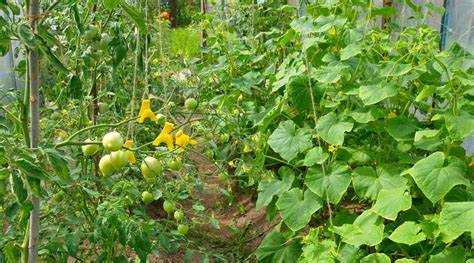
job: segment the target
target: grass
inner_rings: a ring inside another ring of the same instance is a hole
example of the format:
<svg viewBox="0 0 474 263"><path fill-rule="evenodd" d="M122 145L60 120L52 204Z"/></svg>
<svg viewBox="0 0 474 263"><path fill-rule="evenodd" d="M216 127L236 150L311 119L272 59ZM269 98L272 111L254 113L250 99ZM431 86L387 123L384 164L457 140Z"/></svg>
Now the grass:
<svg viewBox="0 0 474 263"><path fill-rule="evenodd" d="M180 57L185 59L189 59L200 55L199 44L200 46L200 31L192 26L188 26L190 27L171 29L171 53L173 57Z"/></svg>

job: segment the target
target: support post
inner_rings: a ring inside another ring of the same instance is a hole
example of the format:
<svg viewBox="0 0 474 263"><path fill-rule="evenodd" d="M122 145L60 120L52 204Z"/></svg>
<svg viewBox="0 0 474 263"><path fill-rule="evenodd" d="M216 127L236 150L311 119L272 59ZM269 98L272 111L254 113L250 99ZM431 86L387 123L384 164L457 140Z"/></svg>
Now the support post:
<svg viewBox="0 0 474 263"><path fill-rule="evenodd" d="M29 63L30 95L30 148L34 149L38 147L40 142L39 109L39 63L38 48L33 49L29 49L28 60L29 58ZM38 197L34 194L32 194L31 199L33 206L33 210L31 211L30 218L28 254L28 263L34 263L38 262L38 252L40 220L39 211L40 213L40 202ZM37 32L37 24L39 16L39 0L30 0L29 13L29 23L33 32Z"/></svg>

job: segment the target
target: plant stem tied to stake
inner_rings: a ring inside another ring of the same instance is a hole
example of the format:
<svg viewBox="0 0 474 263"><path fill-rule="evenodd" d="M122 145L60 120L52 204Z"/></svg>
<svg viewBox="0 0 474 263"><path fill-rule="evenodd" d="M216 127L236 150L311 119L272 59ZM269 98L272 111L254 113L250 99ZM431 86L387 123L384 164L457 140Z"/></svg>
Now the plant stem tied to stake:
<svg viewBox="0 0 474 263"><path fill-rule="evenodd" d="M39 70L38 49L30 49L28 54L29 60L30 94L30 146L33 150L38 147L40 140L39 111L39 78L38 74ZM38 262L39 226L40 228L39 217L40 203L38 197L32 194L31 199L33 206L30 216L30 230L28 252L28 262ZM36 32L39 13L39 0L31 0L29 8L29 21L31 29Z"/></svg>

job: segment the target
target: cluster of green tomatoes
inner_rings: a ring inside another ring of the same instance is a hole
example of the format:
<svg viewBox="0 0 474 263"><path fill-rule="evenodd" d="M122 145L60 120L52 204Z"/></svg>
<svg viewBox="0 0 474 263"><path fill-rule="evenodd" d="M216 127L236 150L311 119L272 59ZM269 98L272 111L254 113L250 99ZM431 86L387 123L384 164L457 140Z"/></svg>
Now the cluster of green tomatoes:
<svg viewBox="0 0 474 263"><path fill-rule="evenodd" d="M103 148L111 153L103 155L99 162L99 170L103 176L109 176L126 166L130 162L135 162L135 157L132 151L122 149L124 145L124 139L118 132L113 131L104 135L102 142ZM141 172L146 182L152 184L157 182L157 176L161 174L163 170L161 163L156 158L149 156L145 157L140 166ZM177 231L182 235L186 235L189 230L188 226L182 222L184 218L184 212L180 210L176 210L175 204L171 201L165 200L163 204L163 210L169 215L173 214L174 218L178 222ZM82 151L85 157L89 157L95 155L99 150L99 145L91 143L94 142L87 138L84 143L90 143L82 146ZM143 191L141 197L142 201L146 204L151 204L154 200L153 194L148 191ZM181 158L176 158L168 164L171 169L176 170L180 170L183 165Z"/></svg>

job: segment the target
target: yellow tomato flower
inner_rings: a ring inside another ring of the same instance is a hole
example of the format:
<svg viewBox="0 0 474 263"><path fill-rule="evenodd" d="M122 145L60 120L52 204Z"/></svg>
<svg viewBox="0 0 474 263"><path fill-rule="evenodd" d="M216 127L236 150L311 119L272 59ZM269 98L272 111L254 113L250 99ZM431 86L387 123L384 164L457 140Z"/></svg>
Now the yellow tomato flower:
<svg viewBox="0 0 474 263"><path fill-rule="evenodd" d="M152 143L155 146L157 146L161 144L162 143L166 143L168 148L170 151L174 149L173 143L173 139L171 133L170 135L171 132L174 128L174 124L167 122L166 122L161 132L160 133Z"/></svg>
<svg viewBox="0 0 474 263"><path fill-rule="evenodd" d="M336 151L336 147L333 145L329 145L328 147L328 151L332 153Z"/></svg>
<svg viewBox="0 0 474 263"><path fill-rule="evenodd" d="M133 151L127 150L128 158L128 162L133 164L134 162L135 164L136 160L135 155ZM132 147L133 143L133 141L132 140L128 140L122 145L125 147L130 149Z"/></svg>
<svg viewBox="0 0 474 263"><path fill-rule="evenodd" d="M181 130L177 132L175 136L176 138L176 145L178 146L178 150L176 151L180 152L184 151L184 150L188 144L193 145L197 144L197 141L192 139L190 139L190 136L185 134L183 130Z"/></svg>
<svg viewBox="0 0 474 263"><path fill-rule="evenodd" d="M63 110L62 113L63 116L68 116L69 114L70 113L66 110Z"/></svg>
<svg viewBox="0 0 474 263"><path fill-rule="evenodd" d="M235 167L235 165L234 161L229 161L228 164L230 167Z"/></svg>
<svg viewBox="0 0 474 263"><path fill-rule="evenodd" d="M336 34L336 29L333 27L332 27L328 30L328 34L331 36L335 36Z"/></svg>
<svg viewBox="0 0 474 263"><path fill-rule="evenodd" d="M341 97L345 94L344 93L343 91L339 91L337 94L337 96Z"/></svg>
<svg viewBox="0 0 474 263"><path fill-rule="evenodd" d="M390 112L389 114L388 112L387 119L392 119L397 117L397 114L394 112Z"/></svg>
<svg viewBox="0 0 474 263"><path fill-rule="evenodd" d="M154 58L152 61L152 64L156 66L157 66L159 62L158 58Z"/></svg>
<svg viewBox="0 0 474 263"><path fill-rule="evenodd" d="M470 162L469 167L474 167L474 157L471 157L471 161Z"/></svg>
<svg viewBox="0 0 474 263"><path fill-rule="evenodd" d="M142 102L140 110L138 116L138 123L143 123L145 119L149 119L148 118L152 121L156 123L157 122L157 118L156 116L151 109L151 101L148 99L144 100L142 100Z"/></svg>

